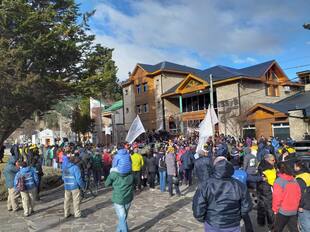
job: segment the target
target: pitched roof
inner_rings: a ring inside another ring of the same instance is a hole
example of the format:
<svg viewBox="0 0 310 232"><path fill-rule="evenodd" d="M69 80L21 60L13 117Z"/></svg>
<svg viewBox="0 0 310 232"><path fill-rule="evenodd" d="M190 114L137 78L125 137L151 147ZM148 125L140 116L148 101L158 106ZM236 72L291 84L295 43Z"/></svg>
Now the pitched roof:
<svg viewBox="0 0 310 232"><path fill-rule="evenodd" d="M108 112L115 111L123 107L123 100L119 100L119 101L114 102L112 105L107 108L102 111L104 112Z"/></svg>
<svg viewBox="0 0 310 232"><path fill-rule="evenodd" d="M306 91L304 92L300 92L296 94L279 101L275 103L262 103L267 107L272 108L278 111L288 114L289 111L294 110L304 110L307 117L310 116L310 100L309 102L310 96L310 91Z"/></svg>
<svg viewBox="0 0 310 232"><path fill-rule="evenodd" d="M138 63L138 65L148 72L151 73L157 71L174 71L188 73L196 73L201 71L201 70L183 65L178 64L166 61L153 65L145 64Z"/></svg>

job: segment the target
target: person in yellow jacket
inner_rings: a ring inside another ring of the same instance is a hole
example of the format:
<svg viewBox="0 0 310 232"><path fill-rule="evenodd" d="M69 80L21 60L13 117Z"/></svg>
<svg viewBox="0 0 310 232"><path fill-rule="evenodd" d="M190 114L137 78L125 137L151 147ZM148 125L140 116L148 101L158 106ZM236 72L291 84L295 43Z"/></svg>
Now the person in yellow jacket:
<svg viewBox="0 0 310 232"><path fill-rule="evenodd" d="M300 187L301 191L301 199L298 212L298 217L299 231L304 232L310 231L310 174L306 164L302 161L297 161L294 165L294 169L296 173L295 177Z"/></svg>
<svg viewBox="0 0 310 232"><path fill-rule="evenodd" d="M140 191L141 189L141 170L144 165L144 161L142 155L138 153L138 148L136 148L135 147L134 152L131 156L132 166L132 170L134 178L134 189L136 190L137 186Z"/></svg>

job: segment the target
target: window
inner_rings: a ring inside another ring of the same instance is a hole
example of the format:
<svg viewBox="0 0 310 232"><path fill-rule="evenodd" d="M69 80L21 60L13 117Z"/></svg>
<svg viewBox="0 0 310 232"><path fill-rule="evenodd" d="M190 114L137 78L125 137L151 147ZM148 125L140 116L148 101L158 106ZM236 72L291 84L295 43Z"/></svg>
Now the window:
<svg viewBox="0 0 310 232"><path fill-rule="evenodd" d="M267 84L266 87L266 96L279 96L279 87L276 85L271 84Z"/></svg>
<svg viewBox="0 0 310 232"><path fill-rule="evenodd" d="M149 109L148 104L144 104L143 107L143 112L146 113L150 110Z"/></svg>
<svg viewBox="0 0 310 232"><path fill-rule="evenodd" d="M137 85L136 87L137 91L137 94L140 94L141 92L141 85Z"/></svg>
<svg viewBox="0 0 310 232"><path fill-rule="evenodd" d="M126 113L129 113L129 108L126 108Z"/></svg>
<svg viewBox="0 0 310 232"><path fill-rule="evenodd" d="M255 125L247 125L243 127L243 138L249 137L250 138L255 138L256 136L256 129Z"/></svg>
<svg viewBox="0 0 310 232"><path fill-rule="evenodd" d="M197 111L198 109L198 97L197 96L193 96L192 99L193 99L192 102L193 111Z"/></svg>
<svg viewBox="0 0 310 232"><path fill-rule="evenodd" d="M146 92L147 92L148 88L148 87L147 83L144 83L143 86L143 91Z"/></svg>
<svg viewBox="0 0 310 232"><path fill-rule="evenodd" d="M205 106L204 95L200 95L198 96L199 104L199 110L204 110Z"/></svg>
<svg viewBox="0 0 310 232"><path fill-rule="evenodd" d="M142 113L141 106L142 105L137 105L137 113L140 114Z"/></svg>
<svg viewBox="0 0 310 232"><path fill-rule="evenodd" d="M287 123L274 123L276 124L272 124L273 136L275 137L279 137L277 138L282 139L284 140L288 138L289 136L290 138L290 131L289 124Z"/></svg>
<svg viewBox="0 0 310 232"><path fill-rule="evenodd" d="M128 89L125 89L125 95L128 95Z"/></svg>

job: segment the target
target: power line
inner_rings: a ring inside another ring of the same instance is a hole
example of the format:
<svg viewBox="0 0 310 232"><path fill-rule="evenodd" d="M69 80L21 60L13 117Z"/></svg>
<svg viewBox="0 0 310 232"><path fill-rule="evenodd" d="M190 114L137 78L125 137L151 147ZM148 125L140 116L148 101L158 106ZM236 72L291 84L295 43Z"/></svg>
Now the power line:
<svg viewBox="0 0 310 232"><path fill-rule="evenodd" d="M304 64L306 65L302 65L291 67L285 68L282 70L286 70L298 68L310 66L310 64Z"/></svg>

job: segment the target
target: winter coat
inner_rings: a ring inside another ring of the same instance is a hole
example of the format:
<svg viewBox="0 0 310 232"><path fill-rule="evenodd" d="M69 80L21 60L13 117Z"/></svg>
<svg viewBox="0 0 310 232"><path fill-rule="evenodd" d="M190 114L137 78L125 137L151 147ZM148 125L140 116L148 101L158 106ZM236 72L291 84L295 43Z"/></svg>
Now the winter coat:
<svg viewBox="0 0 310 232"><path fill-rule="evenodd" d="M91 157L92 169L93 170L97 171L102 170L102 159L101 155L94 155Z"/></svg>
<svg viewBox="0 0 310 232"><path fill-rule="evenodd" d="M14 186L14 180L16 173L20 170L15 166L16 160L15 156L11 156L3 172L5 179L7 189L8 188L13 188Z"/></svg>
<svg viewBox="0 0 310 232"><path fill-rule="evenodd" d="M125 174L130 172L132 171L132 167L131 158L127 150L125 149L122 149L118 150L116 155L114 156L112 164L113 168L117 168L117 169L121 174Z"/></svg>
<svg viewBox="0 0 310 232"><path fill-rule="evenodd" d="M263 181L258 183L257 187L257 191L260 195L265 196L268 200L268 204L270 203L271 205L272 187L273 186L275 179L276 181L276 171L274 167L269 163L265 160L262 160L259 165L258 168L258 175L261 176L266 176L264 177L268 180L267 181Z"/></svg>
<svg viewBox="0 0 310 232"><path fill-rule="evenodd" d="M156 153L156 164L158 168L158 171L166 171L167 169L167 167L160 167L159 164L160 160L164 157L164 159L166 159L165 154L161 152L160 151L157 155Z"/></svg>
<svg viewBox="0 0 310 232"><path fill-rule="evenodd" d="M257 173L258 160L257 160L256 156L255 156L249 152L246 151L246 153L243 160L243 168L249 176L250 175L256 175Z"/></svg>
<svg viewBox="0 0 310 232"><path fill-rule="evenodd" d="M193 152L187 151L181 156L181 161L183 169L193 169L194 161L194 155L191 153Z"/></svg>
<svg viewBox="0 0 310 232"><path fill-rule="evenodd" d="M62 174L62 178L64 182L64 189L69 191L77 189L83 189L85 186L85 184L82 178L81 173L81 172L78 166L70 162L68 162L68 163L64 168Z"/></svg>
<svg viewBox="0 0 310 232"><path fill-rule="evenodd" d="M277 175L279 176L276 180L273 186L272 202L272 206L273 212L277 213L281 213L282 215L289 216L296 215L298 210L299 204L301 197L301 192L300 187L296 180L295 181L294 177L286 174L282 174Z"/></svg>
<svg viewBox="0 0 310 232"><path fill-rule="evenodd" d="M156 171L156 158L153 156L146 159L146 167L148 171L148 172L155 173Z"/></svg>
<svg viewBox="0 0 310 232"><path fill-rule="evenodd" d="M203 183L203 185L199 185L193 198L193 214L196 219L201 222L206 222L210 225L222 229L236 227L240 225L241 216L247 214L252 208L252 202L248 191L245 185L232 177L234 169L231 163L226 160L221 160L215 164L213 176Z"/></svg>
<svg viewBox="0 0 310 232"><path fill-rule="evenodd" d="M301 197L300 206L298 207L308 210L310 210L310 173L302 171L296 175L296 180L298 183L300 187L301 191Z"/></svg>
<svg viewBox="0 0 310 232"><path fill-rule="evenodd" d="M167 168L167 174L170 175L176 175L176 161L175 154L173 153L168 153L165 158L165 160Z"/></svg>
<svg viewBox="0 0 310 232"><path fill-rule="evenodd" d="M39 183L38 175L37 174L34 168L30 167L22 167L19 171L15 176L14 183L14 188L17 189L18 178L19 179L22 175L25 179L24 180L25 187L25 190L30 190L37 187Z"/></svg>
<svg viewBox="0 0 310 232"><path fill-rule="evenodd" d="M137 153L133 153L131 156L132 167L132 171L141 171L142 167L143 169L144 164L144 160L141 154Z"/></svg>
<svg viewBox="0 0 310 232"><path fill-rule="evenodd" d="M133 199L133 183L134 179L132 173L122 174L112 171L109 175L106 181L105 180L105 185L106 187L111 186L113 187L112 198L112 202L118 204L122 205L130 203Z"/></svg>
<svg viewBox="0 0 310 232"><path fill-rule="evenodd" d="M202 183L206 180L211 177L213 167L212 164L212 160L210 156L200 156L199 158L194 161L194 172L198 179L199 184L200 183Z"/></svg>
<svg viewBox="0 0 310 232"><path fill-rule="evenodd" d="M269 153L267 149L266 148L265 144L262 142L258 144L257 159L258 161L262 161L263 160L265 155Z"/></svg>
<svg viewBox="0 0 310 232"><path fill-rule="evenodd" d="M104 153L102 157L103 165L103 166L108 167L110 167L112 164L112 159L110 154L108 153Z"/></svg>

